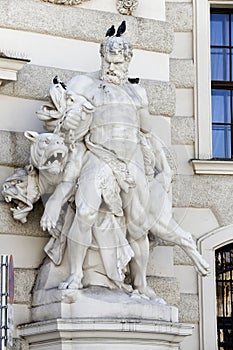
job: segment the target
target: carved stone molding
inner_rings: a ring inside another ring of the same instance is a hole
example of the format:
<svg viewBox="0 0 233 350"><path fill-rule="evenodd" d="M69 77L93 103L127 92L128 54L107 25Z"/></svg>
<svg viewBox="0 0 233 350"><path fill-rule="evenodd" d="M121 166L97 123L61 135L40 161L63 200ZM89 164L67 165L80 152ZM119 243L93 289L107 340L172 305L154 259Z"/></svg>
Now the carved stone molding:
<svg viewBox="0 0 233 350"><path fill-rule="evenodd" d="M3 82L4 81L16 81L17 79L17 75L18 71L22 69L24 65L31 61L27 59L16 58L14 57L9 57L0 53L0 86Z"/></svg>
<svg viewBox="0 0 233 350"><path fill-rule="evenodd" d="M118 12L121 14L126 15L132 15L136 8L137 8L138 4L138 0L117 0L116 4Z"/></svg>
<svg viewBox="0 0 233 350"><path fill-rule="evenodd" d="M88 0L43 0L44 2L55 3L53 4L68 5L76 5L80 4L84 1L90 1Z"/></svg>

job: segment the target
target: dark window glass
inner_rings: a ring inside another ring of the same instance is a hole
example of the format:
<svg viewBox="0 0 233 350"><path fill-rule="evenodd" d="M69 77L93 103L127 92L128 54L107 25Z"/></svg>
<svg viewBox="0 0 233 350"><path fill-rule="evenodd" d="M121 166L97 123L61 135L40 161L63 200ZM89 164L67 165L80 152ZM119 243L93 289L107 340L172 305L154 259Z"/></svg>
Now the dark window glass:
<svg viewBox="0 0 233 350"><path fill-rule="evenodd" d="M216 285L217 319L218 348L220 350L233 350L233 244L228 244L230 245L225 246L220 249L216 250L215 257L216 265L215 263L216 271Z"/></svg>
<svg viewBox="0 0 233 350"><path fill-rule="evenodd" d="M231 127L223 125L213 125L212 132L212 138L213 144L212 149L214 159L215 158L231 158Z"/></svg>
<svg viewBox="0 0 233 350"><path fill-rule="evenodd" d="M231 94L230 90L216 90L212 89L212 119L213 123L231 123Z"/></svg>
<svg viewBox="0 0 233 350"><path fill-rule="evenodd" d="M229 15L227 14L212 13L211 16L211 45L222 46L228 46L230 45L229 38L230 22L229 24Z"/></svg>
<svg viewBox="0 0 233 350"><path fill-rule="evenodd" d="M232 109L233 105L232 95L233 85L233 37L233 11L230 9L211 9L211 76L212 98L212 154L213 158L228 159L233 159L233 113Z"/></svg>
<svg viewBox="0 0 233 350"><path fill-rule="evenodd" d="M230 71L230 49L224 48L212 48L211 51L211 80L229 81L231 76Z"/></svg>

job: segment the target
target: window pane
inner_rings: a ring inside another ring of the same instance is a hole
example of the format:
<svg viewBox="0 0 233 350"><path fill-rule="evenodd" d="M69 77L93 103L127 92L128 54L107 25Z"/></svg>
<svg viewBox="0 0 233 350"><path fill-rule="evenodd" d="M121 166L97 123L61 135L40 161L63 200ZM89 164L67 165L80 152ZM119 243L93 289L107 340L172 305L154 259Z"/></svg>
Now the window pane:
<svg viewBox="0 0 233 350"><path fill-rule="evenodd" d="M232 13L230 18L231 20L231 46L233 46L233 16Z"/></svg>
<svg viewBox="0 0 233 350"><path fill-rule="evenodd" d="M212 122L230 123L231 121L231 107L230 90L212 90Z"/></svg>
<svg viewBox="0 0 233 350"><path fill-rule="evenodd" d="M229 81L230 79L230 61L229 63L230 57L230 50L228 49L220 49L212 48L211 51L211 79L214 80L219 80L224 81L222 80Z"/></svg>
<svg viewBox="0 0 233 350"><path fill-rule="evenodd" d="M229 46L229 30L230 32L229 25L229 15L227 14L216 14L212 13L211 16L211 45Z"/></svg>
<svg viewBox="0 0 233 350"><path fill-rule="evenodd" d="M213 125L212 132L212 142L213 154L213 158L231 158L231 128L230 126L218 125Z"/></svg>

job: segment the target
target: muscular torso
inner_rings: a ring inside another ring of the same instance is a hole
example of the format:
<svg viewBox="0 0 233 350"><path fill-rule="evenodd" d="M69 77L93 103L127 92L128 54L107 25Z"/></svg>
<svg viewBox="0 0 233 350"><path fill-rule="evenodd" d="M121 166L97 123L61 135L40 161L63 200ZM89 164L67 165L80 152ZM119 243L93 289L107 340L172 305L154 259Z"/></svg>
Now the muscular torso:
<svg viewBox="0 0 233 350"><path fill-rule="evenodd" d="M126 84L122 86L106 83L100 80L87 77L76 77L70 83L69 88L75 92L83 95L95 106L95 110L92 123L90 127L90 140L94 143L101 145L108 149L112 150L119 156L129 160L136 157L139 141L140 122L139 111L147 101L145 101L145 97L140 92L140 88L130 84Z"/></svg>

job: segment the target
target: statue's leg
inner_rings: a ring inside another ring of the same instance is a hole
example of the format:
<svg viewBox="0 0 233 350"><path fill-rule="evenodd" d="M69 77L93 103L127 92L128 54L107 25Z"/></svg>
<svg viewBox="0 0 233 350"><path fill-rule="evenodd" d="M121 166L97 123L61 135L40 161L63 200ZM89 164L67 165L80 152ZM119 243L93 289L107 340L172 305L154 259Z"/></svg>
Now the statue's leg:
<svg viewBox="0 0 233 350"><path fill-rule="evenodd" d="M153 290L147 286L146 275L149 256L149 248L148 231L146 226L147 220L147 211L149 196L148 185L144 174L137 167L136 172L132 167L130 173L133 174L137 184L135 188L131 189L131 193L123 195L123 203L127 226L129 242L134 253L134 256L130 263L130 271L133 284L133 287L143 294L151 298L155 298L156 296Z"/></svg>
<svg viewBox="0 0 233 350"><path fill-rule="evenodd" d="M180 246L190 258L193 262L198 272L199 273L204 276L209 273L209 265L201 255L198 251L195 243L192 237L191 233L184 231L179 225L172 217L172 209L169 195L163 190L160 184L154 180L154 182L151 186L151 202L149 213L150 228L150 232L156 236L164 240ZM159 195L160 201L160 205L155 202Z"/></svg>
<svg viewBox="0 0 233 350"><path fill-rule="evenodd" d="M62 289L68 288L73 289L77 289L82 288L83 268L83 264L87 251L91 244L92 240L92 228L96 220L101 202L101 194L95 181L95 172L98 172L98 167L92 167L91 172L87 173L87 166L83 175L80 179L78 188L75 199L76 207L76 213L67 238L68 255L70 267L70 276L66 281L59 286Z"/></svg>

